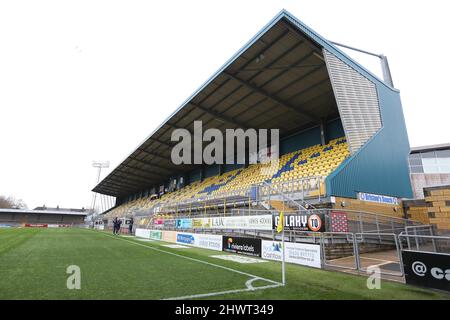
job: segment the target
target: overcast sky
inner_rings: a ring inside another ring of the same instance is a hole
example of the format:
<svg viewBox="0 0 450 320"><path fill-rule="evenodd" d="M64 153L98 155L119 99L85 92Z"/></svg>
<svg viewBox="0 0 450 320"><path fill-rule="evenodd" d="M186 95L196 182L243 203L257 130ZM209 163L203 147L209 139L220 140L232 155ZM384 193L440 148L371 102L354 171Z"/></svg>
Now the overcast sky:
<svg viewBox="0 0 450 320"><path fill-rule="evenodd" d="M447 59L449 49L448 32L450 25L446 1L342 1L262 1L212 1L80 1L30 1L0 1L0 194L22 198L30 208L40 205L68 207L90 206L96 175L91 160L110 160L112 170L199 86L283 8L287 10L328 39L387 55L389 60L395 86L400 90L411 146L450 142L448 91L450 68ZM375 73L381 75L377 58L351 55Z"/></svg>

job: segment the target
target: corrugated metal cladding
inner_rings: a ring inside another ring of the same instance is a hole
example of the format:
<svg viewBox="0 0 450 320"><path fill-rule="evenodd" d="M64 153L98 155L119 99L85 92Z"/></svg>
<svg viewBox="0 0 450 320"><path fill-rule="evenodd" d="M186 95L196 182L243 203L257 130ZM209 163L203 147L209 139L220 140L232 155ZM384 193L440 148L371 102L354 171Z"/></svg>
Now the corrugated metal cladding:
<svg viewBox="0 0 450 320"><path fill-rule="evenodd" d="M381 129L382 123L376 85L368 79L331 53L324 49L323 51L333 90L349 146L352 155L356 152L377 132Z"/></svg>
<svg viewBox="0 0 450 320"><path fill-rule="evenodd" d="M383 127L362 148L349 158L327 178L327 194L344 197L355 198L358 192L363 192L393 196L401 198L412 198L412 193L407 158L410 150L399 92L380 84L377 88L383 122Z"/></svg>

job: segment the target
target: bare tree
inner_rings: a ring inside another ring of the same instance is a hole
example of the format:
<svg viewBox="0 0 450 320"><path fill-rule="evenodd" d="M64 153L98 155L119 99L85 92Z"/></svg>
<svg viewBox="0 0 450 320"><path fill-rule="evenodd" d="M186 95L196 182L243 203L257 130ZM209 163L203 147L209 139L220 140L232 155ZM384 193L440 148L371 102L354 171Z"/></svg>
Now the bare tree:
<svg viewBox="0 0 450 320"><path fill-rule="evenodd" d="M21 199L15 199L15 198L11 196L5 197L7 196L0 195L0 208L13 209L27 209L27 206L25 202Z"/></svg>

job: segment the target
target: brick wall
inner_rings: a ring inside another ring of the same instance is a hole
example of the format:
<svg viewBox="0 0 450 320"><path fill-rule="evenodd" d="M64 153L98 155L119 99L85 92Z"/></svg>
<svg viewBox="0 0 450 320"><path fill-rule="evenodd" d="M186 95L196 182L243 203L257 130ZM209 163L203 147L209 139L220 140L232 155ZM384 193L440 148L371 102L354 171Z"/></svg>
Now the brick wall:
<svg viewBox="0 0 450 320"><path fill-rule="evenodd" d="M437 229L442 230L450 230L450 185L446 186L434 187L424 188L424 192L425 200L427 207L427 211L430 223L436 225Z"/></svg>

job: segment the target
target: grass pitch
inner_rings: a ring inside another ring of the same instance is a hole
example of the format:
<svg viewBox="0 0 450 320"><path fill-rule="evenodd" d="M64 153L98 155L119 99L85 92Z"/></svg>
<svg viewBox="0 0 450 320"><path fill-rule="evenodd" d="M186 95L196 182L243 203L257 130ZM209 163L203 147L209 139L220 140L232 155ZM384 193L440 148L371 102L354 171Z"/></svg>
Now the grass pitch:
<svg viewBox="0 0 450 320"><path fill-rule="evenodd" d="M308 268L290 264L286 265L287 279L287 287L277 287L274 283L281 280L280 263L270 262L251 264L242 264L210 257L224 253L196 248L182 249L164 247L163 241L143 242L132 238L114 237L108 233L81 229L36 229L30 228L14 229L0 229L0 299L160 299L184 297L223 299L450 299L450 295L382 280L381 290L369 290L366 286L366 278L347 274ZM69 290L66 285L67 279L70 275L65 272L70 265L79 266L81 271L81 289ZM272 286L273 287L249 292L246 282L256 277L263 278L250 283L254 287ZM202 297L201 294L210 294L219 292L228 292L220 295Z"/></svg>

